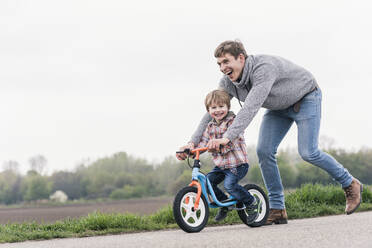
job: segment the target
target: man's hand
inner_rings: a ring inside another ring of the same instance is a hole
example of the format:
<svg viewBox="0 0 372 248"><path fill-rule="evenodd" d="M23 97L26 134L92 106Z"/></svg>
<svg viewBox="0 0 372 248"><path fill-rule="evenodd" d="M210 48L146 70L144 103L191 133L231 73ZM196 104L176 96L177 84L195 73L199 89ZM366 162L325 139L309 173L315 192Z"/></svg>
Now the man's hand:
<svg viewBox="0 0 372 248"><path fill-rule="evenodd" d="M180 148L179 151L184 151L186 149L194 149L195 146L194 143L188 143L188 144ZM179 160L185 160L187 158L187 154L185 153L176 153L176 158Z"/></svg>
<svg viewBox="0 0 372 248"><path fill-rule="evenodd" d="M219 151L220 149L220 145L225 145L229 143L230 141L230 140L226 138L223 138L219 139L213 139L209 140L208 145L207 143L208 151L212 152L215 151Z"/></svg>

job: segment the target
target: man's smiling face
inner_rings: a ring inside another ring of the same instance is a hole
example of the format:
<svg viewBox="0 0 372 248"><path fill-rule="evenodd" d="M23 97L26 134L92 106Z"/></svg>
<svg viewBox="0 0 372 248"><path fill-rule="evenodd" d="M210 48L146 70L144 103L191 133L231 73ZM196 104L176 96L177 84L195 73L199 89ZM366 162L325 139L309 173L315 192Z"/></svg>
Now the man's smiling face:
<svg viewBox="0 0 372 248"><path fill-rule="evenodd" d="M229 77L229 78L232 82L236 82L241 76L244 67L245 59L244 54L240 54L235 60L235 57L229 53L226 53L222 56L217 58L217 63L220 67L220 71Z"/></svg>

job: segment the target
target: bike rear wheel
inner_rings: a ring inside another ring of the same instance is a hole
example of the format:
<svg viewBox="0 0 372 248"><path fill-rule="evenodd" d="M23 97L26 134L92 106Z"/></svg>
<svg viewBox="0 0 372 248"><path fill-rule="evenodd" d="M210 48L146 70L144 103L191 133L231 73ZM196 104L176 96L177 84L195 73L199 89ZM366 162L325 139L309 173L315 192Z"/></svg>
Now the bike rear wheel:
<svg viewBox="0 0 372 248"><path fill-rule="evenodd" d="M208 221L209 215L209 207L207 202L204 196L202 194L200 199L198 209L194 209L194 205L197 197L197 188L188 186L180 190L177 194L174 200L173 205L173 214L177 224L180 228L186 232L190 233L195 232L200 232L204 228Z"/></svg>
<svg viewBox="0 0 372 248"><path fill-rule="evenodd" d="M253 223L248 222L249 216L246 210L245 209L241 210L237 210L239 216L242 221L242 222L251 227L258 227L264 225L267 219L269 212L269 203L266 194L263 189L262 189L258 186L254 184L248 184L244 186L244 188L249 191L248 192L258 200L260 201L260 206L258 210L258 215L256 219Z"/></svg>

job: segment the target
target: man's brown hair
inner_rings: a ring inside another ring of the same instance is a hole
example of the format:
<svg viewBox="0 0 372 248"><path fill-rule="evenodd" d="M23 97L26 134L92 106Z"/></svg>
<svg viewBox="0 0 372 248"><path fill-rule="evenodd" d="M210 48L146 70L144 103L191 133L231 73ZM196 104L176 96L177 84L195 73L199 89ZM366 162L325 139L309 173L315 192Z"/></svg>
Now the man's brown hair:
<svg viewBox="0 0 372 248"><path fill-rule="evenodd" d="M237 59L240 54L243 54L246 59L247 57L247 53L242 43L238 40L232 41L233 40L229 40L222 42L215 50L214 54L215 58L217 58L223 56L227 53L229 53L234 56L235 59Z"/></svg>
<svg viewBox="0 0 372 248"><path fill-rule="evenodd" d="M209 107L213 104L226 104L229 110L230 108L230 98L229 94L225 91L221 90L213 90L212 92L208 93L205 99L205 106L207 111L209 111Z"/></svg>

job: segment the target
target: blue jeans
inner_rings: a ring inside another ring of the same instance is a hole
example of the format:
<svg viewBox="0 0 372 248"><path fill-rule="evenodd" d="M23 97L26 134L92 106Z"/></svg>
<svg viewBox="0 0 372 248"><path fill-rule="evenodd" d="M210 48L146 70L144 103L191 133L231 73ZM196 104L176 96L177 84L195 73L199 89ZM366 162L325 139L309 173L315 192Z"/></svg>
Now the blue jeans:
<svg viewBox="0 0 372 248"><path fill-rule="evenodd" d="M231 195L235 197L237 201L242 202L248 204L252 203L254 199L253 197L245 188L238 184L239 179L240 180L247 174L249 166L247 163L245 163L233 169L227 169L223 170L216 166L212 171L207 174L207 178L208 178L213 188L215 194L218 200L221 201L225 200L228 198L224 192L216 186L224 180L224 186L227 192Z"/></svg>
<svg viewBox="0 0 372 248"><path fill-rule="evenodd" d="M319 150L318 147L318 142L321 114L321 105L322 95L319 88L306 96L303 99L298 113L294 112L293 107L282 110L267 110L263 117L263 120L260 128L258 145L257 146L257 152L260 166L264 181L269 194L269 200L270 208L277 209L284 209L285 207L283 187L275 155L276 155L278 146L294 122L297 124L298 134L298 150L302 159L326 171L332 177L344 187L350 186L352 177L348 171L330 155Z"/></svg>

